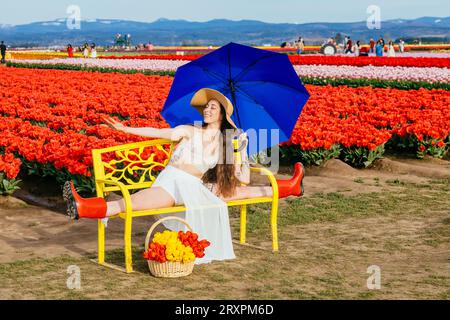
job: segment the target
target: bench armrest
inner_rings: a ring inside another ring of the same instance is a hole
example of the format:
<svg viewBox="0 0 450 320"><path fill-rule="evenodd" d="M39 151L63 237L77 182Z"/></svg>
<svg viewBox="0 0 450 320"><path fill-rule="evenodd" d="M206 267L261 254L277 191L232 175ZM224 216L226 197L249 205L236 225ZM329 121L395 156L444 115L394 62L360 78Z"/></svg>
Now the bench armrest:
<svg viewBox="0 0 450 320"><path fill-rule="evenodd" d="M117 186L122 194L125 204L125 213L131 215L132 213L132 203L129 191L128 190L122 182L110 180L96 179L95 182L98 183L108 184Z"/></svg>
<svg viewBox="0 0 450 320"><path fill-rule="evenodd" d="M279 194L278 191L278 185L275 177L271 171L263 167L250 167L251 172L258 173L262 174L267 176L272 188L273 196L273 197L278 199Z"/></svg>

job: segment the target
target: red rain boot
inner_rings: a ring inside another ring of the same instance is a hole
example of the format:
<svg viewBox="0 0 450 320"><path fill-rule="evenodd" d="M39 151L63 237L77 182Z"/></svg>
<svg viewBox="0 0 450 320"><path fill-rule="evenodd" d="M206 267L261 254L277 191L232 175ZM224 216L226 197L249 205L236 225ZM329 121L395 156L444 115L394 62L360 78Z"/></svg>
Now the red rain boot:
<svg viewBox="0 0 450 320"><path fill-rule="evenodd" d="M287 180L277 180L278 186L279 195L279 199L288 197L292 195L295 196L301 196L304 194L303 179L305 172L304 167L302 163L299 162L295 164L295 171L294 175L291 179Z"/></svg>
<svg viewBox="0 0 450 320"><path fill-rule="evenodd" d="M82 198L77 192L74 186L73 182L66 181L64 185L63 194L64 199L67 203L67 213L73 220L77 220L80 218L85 218L100 219L106 217L107 207L106 201L102 197L90 198Z"/></svg>

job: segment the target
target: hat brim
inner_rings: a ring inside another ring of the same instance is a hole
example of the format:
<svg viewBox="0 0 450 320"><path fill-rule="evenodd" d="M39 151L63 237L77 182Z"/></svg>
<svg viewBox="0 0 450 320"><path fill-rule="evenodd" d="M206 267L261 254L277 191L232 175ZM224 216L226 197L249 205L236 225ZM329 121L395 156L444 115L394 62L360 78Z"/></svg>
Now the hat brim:
<svg viewBox="0 0 450 320"><path fill-rule="evenodd" d="M208 88L204 88L197 91L194 95L190 103L202 116L203 114L203 109L212 98L220 102L225 109L226 113L226 118L229 123L233 128L238 129L234 121L230 118L234 110L233 104L231 102L227 97L220 92L216 90Z"/></svg>

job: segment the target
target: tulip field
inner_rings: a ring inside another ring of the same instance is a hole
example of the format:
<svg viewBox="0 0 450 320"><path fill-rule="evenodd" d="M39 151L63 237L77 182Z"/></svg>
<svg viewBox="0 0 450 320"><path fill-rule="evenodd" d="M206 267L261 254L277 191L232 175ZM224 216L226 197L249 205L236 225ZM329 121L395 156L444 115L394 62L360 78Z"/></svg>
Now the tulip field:
<svg viewBox="0 0 450 320"><path fill-rule="evenodd" d="M102 125L102 115L110 115L130 126L168 127L160 113L171 86L175 70L201 55L159 55L155 56L111 56L100 59L66 58L13 60L2 71L3 86L0 95L0 172L9 183L6 189L12 190L19 174L53 175L61 182L70 176L83 188L93 191L91 149L146 139L114 131ZM388 149L415 154L419 158L427 157L447 157L449 148L450 114L449 73L450 59L447 55L434 56L368 57L302 55L289 57L297 73L305 84L311 96L298 120L290 141L282 143L281 154L283 159L289 162L297 160L317 165L330 158L339 158L355 167L368 167Z"/></svg>
<svg viewBox="0 0 450 320"><path fill-rule="evenodd" d="M384 80L407 81L412 82L417 81L421 81L429 83L438 83L447 84L450 77L450 71L448 68L432 67L401 67L383 66L379 67L370 65L365 66L343 65L320 65L308 64L294 67L299 76L304 77L323 79L331 78L350 79L373 79ZM20 65L31 66L44 66L63 69L68 69L80 67L85 68L131 71L166 72L175 72L178 67L185 65L189 61L177 60L143 59L93 59L71 58L68 59L58 58L49 60L24 60L20 61Z"/></svg>

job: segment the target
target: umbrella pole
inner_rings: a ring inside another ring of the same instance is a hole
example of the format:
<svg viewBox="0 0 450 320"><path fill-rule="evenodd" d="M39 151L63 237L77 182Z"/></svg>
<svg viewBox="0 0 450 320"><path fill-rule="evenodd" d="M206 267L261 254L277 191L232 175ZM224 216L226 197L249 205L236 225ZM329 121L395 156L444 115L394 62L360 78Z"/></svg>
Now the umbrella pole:
<svg viewBox="0 0 450 320"><path fill-rule="evenodd" d="M242 127L241 123L237 106L236 100L235 89L234 85L233 80L229 80L230 89L232 100L232 104L233 102L234 109L236 113L238 125L239 128L242 129Z"/></svg>

